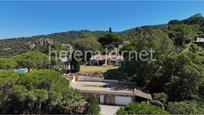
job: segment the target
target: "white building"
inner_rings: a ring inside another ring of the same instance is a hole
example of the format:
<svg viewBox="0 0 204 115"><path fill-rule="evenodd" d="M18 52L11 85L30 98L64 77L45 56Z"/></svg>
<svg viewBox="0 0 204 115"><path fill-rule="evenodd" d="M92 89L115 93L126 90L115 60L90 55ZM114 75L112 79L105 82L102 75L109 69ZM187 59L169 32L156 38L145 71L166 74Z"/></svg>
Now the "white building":
<svg viewBox="0 0 204 115"><path fill-rule="evenodd" d="M204 43L204 38L197 38L196 42L200 43Z"/></svg>
<svg viewBox="0 0 204 115"><path fill-rule="evenodd" d="M74 88L79 90L81 94L86 95L92 95L96 96L100 104L111 105L125 105L132 102L149 101L153 100L152 99L152 97L150 93L144 91L138 87L137 87L135 82L122 82L115 80L102 79L97 77L74 76L69 80L71 80L70 85Z"/></svg>
<svg viewBox="0 0 204 115"><path fill-rule="evenodd" d="M89 64L92 65L121 65L124 59L123 56L119 55L95 55L91 57L90 60Z"/></svg>

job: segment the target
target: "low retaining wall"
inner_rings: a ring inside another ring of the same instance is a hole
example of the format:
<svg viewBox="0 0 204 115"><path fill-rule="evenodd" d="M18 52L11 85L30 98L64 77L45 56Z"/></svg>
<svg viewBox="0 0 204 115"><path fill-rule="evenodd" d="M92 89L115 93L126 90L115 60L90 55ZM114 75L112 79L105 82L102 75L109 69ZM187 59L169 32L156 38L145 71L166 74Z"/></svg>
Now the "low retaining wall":
<svg viewBox="0 0 204 115"><path fill-rule="evenodd" d="M78 79L76 80L81 81L90 81L94 82L92 81L97 82L118 82L118 80L107 80L103 78L97 77L96 77L82 76L78 75Z"/></svg>
<svg viewBox="0 0 204 115"><path fill-rule="evenodd" d="M83 76L97 77L103 77L103 74L105 73L101 72L79 72L78 75Z"/></svg>

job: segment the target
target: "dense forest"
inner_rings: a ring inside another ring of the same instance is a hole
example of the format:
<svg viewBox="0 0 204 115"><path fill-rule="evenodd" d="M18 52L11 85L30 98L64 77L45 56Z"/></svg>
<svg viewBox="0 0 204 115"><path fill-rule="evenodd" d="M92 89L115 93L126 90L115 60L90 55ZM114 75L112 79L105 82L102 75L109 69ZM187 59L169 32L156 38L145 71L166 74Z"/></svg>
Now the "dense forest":
<svg viewBox="0 0 204 115"><path fill-rule="evenodd" d="M153 49L155 50L154 59L145 61L139 60L136 61L136 55L131 55L131 58L124 63L119 69L111 70L104 74L106 78L115 79L122 81L128 81L135 82L142 89L152 94L154 100L149 103L144 102L140 103L130 103L130 104L120 108L116 114L199 114L204 113L204 48L204 43L197 43L196 38L204 38L204 17L200 14L196 14L184 20L171 20L166 24L147 26L138 27L120 32L113 32L111 28L107 31L74 31L29 37L21 38L6 39L0 41L0 69L30 68L41 69L54 69L62 73L67 72L66 68L60 68L62 63L48 62L48 45L58 50L62 49L65 42L73 45L75 49L79 49L84 53L85 50L99 50L103 52L107 48L111 50L120 45L124 46L120 51L130 51L134 50L139 51ZM50 75L41 71L32 71L27 74L23 75L21 79L17 79L11 80L9 76L20 77L14 73L3 70L0 76L0 82L12 81L12 85L6 84L1 85L0 95L14 96L14 98L0 98L0 105L6 103L8 108L0 106L0 111L6 113L10 106L12 109L12 101L8 100L17 100L19 104L26 105L27 99L30 95L25 94L24 92L29 92L37 97L31 98L33 102L33 106L26 106L19 110L12 110L15 111L29 113L54 113L60 111L63 113L78 113L65 104L73 102L72 104L77 100L86 102L85 98L80 96L77 91L70 88L68 88L73 95L66 93L61 94L64 88L58 92L61 97L58 101L58 105L54 105L50 102L56 87L48 94L49 87L47 87L46 74ZM35 80L30 82L30 86L25 85L28 81L23 78L29 76L33 79L42 80L42 84L35 83ZM47 107L53 107L54 112L48 110L49 108L39 108L39 104L48 104ZM62 74L52 70L45 71L57 75L61 81L60 75ZM69 101L62 104L64 96L66 98L71 96L72 101L66 100ZM79 67L79 62L75 63L75 67ZM45 76L45 78L38 78L41 74ZM42 100L38 100L38 96L43 96ZM43 92L42 95L37 95L38 92ZM5 92L7 85L9 90ZM21 96L25 100L19 100ZM81 63L87 63L82 60ZM78 72L78 69L72 72ZM22 95L16 95L18 92ZM86 110L80 113L86 113ZM124 54L125 58L128 55ZM61 82L63 83L68 85L68 83ZM37 111L30 111L32 110L39 110Z"/></svg>

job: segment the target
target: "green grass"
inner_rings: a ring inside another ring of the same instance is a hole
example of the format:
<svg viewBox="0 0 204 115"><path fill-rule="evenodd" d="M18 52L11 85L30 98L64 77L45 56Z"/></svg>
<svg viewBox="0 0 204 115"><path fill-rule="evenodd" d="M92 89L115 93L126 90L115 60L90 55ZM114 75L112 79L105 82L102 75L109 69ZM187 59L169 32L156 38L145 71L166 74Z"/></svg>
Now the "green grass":
<svg viewBox="0 0 204 115"><path fill-rule="evenodd" d="M82 72L106 72L107 70L116 69L119 67L117 66L87 66L81 65L80 70Z"/></svg>

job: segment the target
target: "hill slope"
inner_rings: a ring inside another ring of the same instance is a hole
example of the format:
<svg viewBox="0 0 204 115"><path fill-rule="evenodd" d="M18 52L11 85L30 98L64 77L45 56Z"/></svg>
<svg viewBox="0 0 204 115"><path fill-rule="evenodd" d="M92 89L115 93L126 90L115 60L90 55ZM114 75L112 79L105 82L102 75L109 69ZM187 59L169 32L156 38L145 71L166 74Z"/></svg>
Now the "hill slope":
<svg viewBox="0 0 204 115"><path fill-rule="evenodd" d="M77 39L78 39L83 32L87 32L89 30L82 30L80 31L72 31L57 33L45 35L41 35L30 37L25 37L8 39L0 40L0 56L6 56L15 55L31 50L35 50L41 48L41 46L45 45L50 42L70 43L71 44ZM168 22L168 24L146 26L138 27L120 32L117 32L120 34L126 36L130 39L137 39L137 35L146 32L147 34L150 32L164 31L173 41L180 40L181 36L178 35L178 31L185 31L180 29L185 28L187 28L185 32L189 33L189 31L193 30L194 36L190 36L191 40L195 40L198 35L199 37L198 33L204 33L204 18L201 14L198 14L194 15L189 18L182 20L172 20ZM102 36L106 33L108 33L105 31L93 31L92 33L98 38ZM186 26L175 27L177 26L174 25L182 25L182 24ZM135 33L136 37L132 37Z"/></svg>

